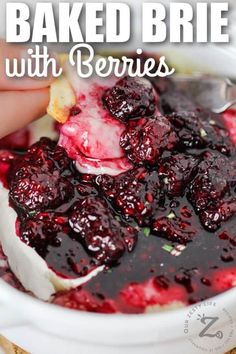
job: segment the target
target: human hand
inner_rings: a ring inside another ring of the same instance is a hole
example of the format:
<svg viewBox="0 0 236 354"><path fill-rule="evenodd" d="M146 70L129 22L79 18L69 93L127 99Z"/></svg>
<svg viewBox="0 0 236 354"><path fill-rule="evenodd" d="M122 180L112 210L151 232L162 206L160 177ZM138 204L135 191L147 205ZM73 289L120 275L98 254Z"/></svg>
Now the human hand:
<svg viewBox="0 0 236 354"><path fill-rule="evenodd" d="M43 116L46 112L49 100L49 87L53 79L52 77L46 78L31 78L27 77L17 78L8 78L5 73L5 58L17 58L19 59L27 57L27 48L17 45L11 45L7 44L3 41L0 41L0 138L1 138L23 127L39 117Z"/></svg>

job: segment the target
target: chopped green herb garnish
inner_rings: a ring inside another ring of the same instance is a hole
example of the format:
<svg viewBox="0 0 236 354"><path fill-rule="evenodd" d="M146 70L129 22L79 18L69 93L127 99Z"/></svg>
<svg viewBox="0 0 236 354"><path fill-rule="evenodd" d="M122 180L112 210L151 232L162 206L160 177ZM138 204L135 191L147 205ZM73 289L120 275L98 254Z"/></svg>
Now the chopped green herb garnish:
<svg viewBox="0 0 236 354"><path fill-rule="evenodd" d="M181 245L177 245L173 247L173 246L166 244L162 246L162 249L166 251L172 255L176 257L180 256L186 247L187 246Z"/></svg>
<svg viewBox="0 0 236 354"><path fill-rule="evenodd" d="M162 249L168 252L171 252L173 250L173 246L166 244L162 246Z"/></svg>
<svg viewBox="0 0 236 354"><path fill-rule="evenodd" d="M145 227L141 230L143 230L143 234L147 237L149 237L151 231L149 227Z"/></svg>

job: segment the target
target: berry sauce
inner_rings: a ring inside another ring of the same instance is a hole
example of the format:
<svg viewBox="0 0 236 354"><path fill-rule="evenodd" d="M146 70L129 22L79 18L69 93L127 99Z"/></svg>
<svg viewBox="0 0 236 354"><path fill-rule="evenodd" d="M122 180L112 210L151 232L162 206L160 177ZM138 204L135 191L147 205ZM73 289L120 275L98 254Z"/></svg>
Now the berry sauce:
<svg viewBox="0 0 236 354"><path fill-rule="evenodd" d="M38 254L46 260L48 266L63 277L72 278L85 275L97 266L104 265L104 270L81 287L56 294L52 301L57 304L79 310L104 313L142 313L158 306L176 304L193 304L236 286L236 166L235 149L236 113L230 110L222 117L197 106L192 97L185 97L163 79L147 84L131 78L124 78L100 94L100 106L116 120L118 125L123 124L122 133L118 135L121 154L128 161L130 169L117 175L99 174L87 174L79 172L74 161L67 155L67 149L46 138L19 153L10 149L0 151L0 179L9 191L9 202L18 214L16 229L18 237L24 242L35 249ZM84 108L77 105L71 112L71 118L79 120Z"/></svg>

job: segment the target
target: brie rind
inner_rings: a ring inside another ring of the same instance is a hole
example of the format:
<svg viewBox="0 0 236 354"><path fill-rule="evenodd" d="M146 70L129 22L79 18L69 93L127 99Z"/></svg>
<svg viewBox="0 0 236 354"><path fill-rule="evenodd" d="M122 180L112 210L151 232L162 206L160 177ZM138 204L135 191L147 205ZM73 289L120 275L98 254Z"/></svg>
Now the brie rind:
<svg viewBox="0 0 236 354"><path fill-rule="evenodd" d="M79 286L87 282L105 268L103 266L98 267L85 276L84 277L67 279L63 278L56 274L53 270L49 269L47 264L43 258L32 248L23 242L16 234L16 225L17 215L13 208L9 207L9 191L0 182L0 220L1 228L0 239L3 250L7 257L10 268L15 275L19 280L26 290L32 293L37 297L43 300L49 300L54 293L61 290L65 290Z"/></svg>

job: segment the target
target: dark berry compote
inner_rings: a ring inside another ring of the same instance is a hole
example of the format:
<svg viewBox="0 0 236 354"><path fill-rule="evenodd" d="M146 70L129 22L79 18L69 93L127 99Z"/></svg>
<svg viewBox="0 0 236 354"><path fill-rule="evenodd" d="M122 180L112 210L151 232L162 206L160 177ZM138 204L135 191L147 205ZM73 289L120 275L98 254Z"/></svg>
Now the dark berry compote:
<svg viewBox="0 0 236 354"><path fill-rule="evenodd" d="M196 105L193 98L184 96L172 83L160 79L154 82L124 76L111 87L96 88L96 104L101 115L98 127L118 127L114 136L119 138L115 153L107 150L110 145L104 138L104 146L97 144L96 136L92 136L85 148L85 140L80 145L80 151L44 138L24 152L19 153L2 150L0 163L1 179L9 191L10 204L18 214L17 233L23 242L34 248L39 255L45 259L49 267L62 276L74 278L86 274L96 266L104 265L104 270L81 287L56 294L52 301L57 304L75 309L106 313L142 313L163 305L181 305L192 304L220 293L236 285L236 177L235 138L236 114L232 111L227 113L225 117L214 114ZM125 160L126 171L118 174L87 174L79 172L78 165L74 160L74 153L95 164L102 155L107 164L115 165L111 157ZM95 128L86 127L87 99L83 96L84 105L79 102L72 111L68 122L78 123L77 129L89 129L90 137ZM94 156L87 156L88 151ZM72 140L68 137L67 144Z"/></svg>

